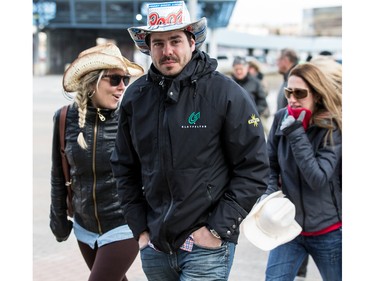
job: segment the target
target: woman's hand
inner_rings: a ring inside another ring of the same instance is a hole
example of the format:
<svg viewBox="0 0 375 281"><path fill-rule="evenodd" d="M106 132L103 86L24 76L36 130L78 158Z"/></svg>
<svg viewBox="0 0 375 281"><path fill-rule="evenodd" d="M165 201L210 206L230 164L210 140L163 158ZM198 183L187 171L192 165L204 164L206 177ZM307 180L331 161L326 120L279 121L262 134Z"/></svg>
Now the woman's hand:
<svg viewBox="0 0 375 281"><path fill-rule="evenodd" d="M283 130L289 127L295 123L296 122L300 122L302 124L304 118L306 114L306 111L302 111L298 117L297 120L291 115L288 115L288 117L284 119L280 127L281 130Z"/></svg>

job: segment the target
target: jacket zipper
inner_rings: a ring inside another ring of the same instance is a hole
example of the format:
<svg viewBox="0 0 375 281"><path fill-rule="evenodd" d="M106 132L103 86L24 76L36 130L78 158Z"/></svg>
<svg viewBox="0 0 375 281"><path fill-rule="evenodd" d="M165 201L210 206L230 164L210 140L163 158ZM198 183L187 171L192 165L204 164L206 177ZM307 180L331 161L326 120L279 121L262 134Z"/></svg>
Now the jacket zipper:
<svg viewBox="0 0 375 281"><path fill-rule="evenodd" d="M105 116L100 113L100 109L98 107L97 109L97 113L100 119L100 120L104 122L106 120Z"/></svg>
<svg viewBox="0 0 375 281"><path fill-rule="evenodd" d="M106 118L100 113L100 109L98 107L97 111L97 114L95 122L94 130L93 149L93 160L92 164L93 178L93 197L94 207L95 217L97 221L99 234L102 234L102 230L98 215L98 211L96 199L96 185L97 187L96 180L97 182L96 173L96 146L97 142L98 124L98 116L102 122Z"/></svg>
<svg viewBox="0 0 375 281"><path fill-rule="evenodd" d="M164 217L163 222L165 223L166 219L168 216L173 205L172 198L173 198L171 192L168 181L167 172L168 163L167 140L167 136L166 132L167 130L166 111L166 107L164 99L164 94L166 93L164 90L165 86L164 82L164 78L158 83L162 88L162 94L159 100L159 146L161 166L164 172L164 176L168 185L171 200L167 211ZM165 243L169 250L169 254L173 254L172 248L166 240Z"/></svg>

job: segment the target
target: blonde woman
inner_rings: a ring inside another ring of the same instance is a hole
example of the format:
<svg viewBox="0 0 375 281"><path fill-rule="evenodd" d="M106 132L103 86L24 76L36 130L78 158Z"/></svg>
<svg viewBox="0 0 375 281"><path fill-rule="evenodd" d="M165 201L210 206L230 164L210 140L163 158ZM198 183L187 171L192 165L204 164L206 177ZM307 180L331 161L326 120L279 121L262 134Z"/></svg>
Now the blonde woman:
<svg viewBox="0 0 375 281"><path fill-rule="evenodd" d="M66 117L65 144L65 151L70 167L71 184L73 195L72 203L73 207L73 222L67 218L66 189L61 162L59 138L59 126L60 110L56 111L54 118L53 145L52 152L50 227L57 240L61 242L67 240L73 227L81 253L91 272L88 281L112 281L127 280L125 274L135 259L138 253L138 244L128 226L120 205L120 201L109 160L113 149L117 131L119 115L118 108L119 103L132 75L139 75L143 73L142 67L129 61L121 55L120 51L113 43L94 47L82 52L64 73L63 82L64 90L69 93L75 92L75 100L69 107Z"/></svg>
<svg viewBox="0 0 375 281"><path fill-rule="evenodd" d="M337 90L330 78L316 66L310 63L304 63L294 67L289 74L287 86L284 90L288 103L288 107L278 111L275 116L268 140L268 149L271 168L268 187L266 194L270 194L281 189L284 194L292 201L296 209L295 218L302 228L302 232L294 239L271 250L269 255L266 273L266 280L290 281L294 280L298 270L305 257L309 255L313 258L324 281L341 281L342 275L342 141L342 97L341 92Z"/></svg>

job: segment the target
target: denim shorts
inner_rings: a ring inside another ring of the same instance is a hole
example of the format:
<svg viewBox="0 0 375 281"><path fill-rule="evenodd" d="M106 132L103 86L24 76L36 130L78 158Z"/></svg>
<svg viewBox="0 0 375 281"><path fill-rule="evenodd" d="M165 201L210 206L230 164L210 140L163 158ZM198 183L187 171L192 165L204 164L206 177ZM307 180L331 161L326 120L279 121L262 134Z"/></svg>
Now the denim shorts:
<svg viewBox="0 0 375 281"><path fill-rule="evenodd" d="M82 227L75 221L73 224L74 233L77 239L78 240L88 245L93 249L95 248L95 243L97 243L98 247L117 241L122 240L133 238L132 232L127 224L115 228L111 230L100 235L96 233L88 231Z"/></svg>

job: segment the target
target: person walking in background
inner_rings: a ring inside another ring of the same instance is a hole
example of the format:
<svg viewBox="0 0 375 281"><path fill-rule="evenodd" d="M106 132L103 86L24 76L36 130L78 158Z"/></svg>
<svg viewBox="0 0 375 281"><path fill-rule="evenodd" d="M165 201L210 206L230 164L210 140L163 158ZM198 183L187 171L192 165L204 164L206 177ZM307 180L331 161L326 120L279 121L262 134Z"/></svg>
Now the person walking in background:
<svg viewBox="0 0 375 281"><path fill-rule="evenodd" d="M283 81L280 88L277 98L277 111L280 109L285 108L288 104L284 94L284 88L285 88L287 84L287 80L290 70L299 63L299 58L295 50L289 48L286 48L282 49L278 58L277 61L278 72L282 75L283 75Z"/></svg>
<svg viewBox="0 0 375 281"><path fill-rule="evenodd" d="M68 93L76 92L74 102L69 106L66 116L65 143L65 153L70 166L71 186L72 190L73 222L67 218L67 188L65 184L60 150L59 129L60 110L55 111L54 120L52 154L51 187L50 227L58 242L67 240L73 227L79 247L85 261L91 272L88 281L123 281L127 280L125 275L135 259L139 250L138 245L125 219L110 164L110 156L114 146L119 116L118 105L132 75L140 75L144 72L142 67L128 60L122 56L120 50L113 44L106 44L93 47L81 52L76 60L66 69L63 79L64 90Z"/></svg>
<svg viewBox="0 0 375 281"><path fill-rule="evenodd" d="M270 113L267 102L266 97L265 89L260 80L252 76L249 72L249 63L242 57L236 57L234 60L232 65L233 69L232 76L233 80L246 90L250 97L254 100L264 128L267 136L268 134L267 119L270 115Z"/></svg>
<svg viewBox="0 0 375 281"><path fill-rule="evenodd" d="M198 49L206 39L207 25L206 17L191 23L188 11L183 1L148 4L148 26L128 28L129 33L142 53L151 56L152 63L147 74L130 85L121 103L119 128L115 147L111 160L126 217L141 250L142 267L149 281L156 280L228 280L240 231L240 225L260 195L266 191L269 170L266 143L262 125L254 102L243 89L229 77L216 71L217 61Z"/></svg>
<svg viewBox="0 0 375 281"><path fill-rule="evenodd" d="M250 75L251 75L256 78L260 81L262 81L264 77L264 76L263 72L262 72L258 62L255 59L253 60L248 61L249 69L248 68Z"/></svg>
<svg viewBox="0 0 375 281"><path fill-rule="evenodd" d="M342 94L333 84L329 77L316 66L311 63L305 63L295 66L290 72L287 86L284 90L288 103L287 108L278 111L275 116L268 139L268 149L271 171L266 195L281 190L292 201L296 209L295 219L302 228L302 232L293 240L271 250L269 254L266 272L266 280L290 281L294 280L298 270L306 256L310 254L314 260L324 281L341 281L342 275L342 121Z"/></svg>

